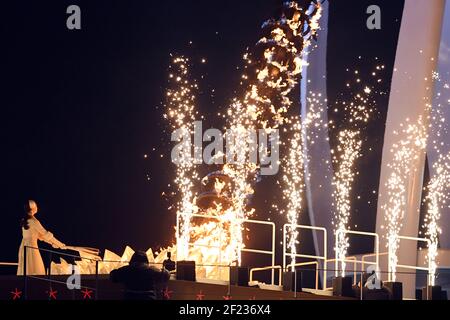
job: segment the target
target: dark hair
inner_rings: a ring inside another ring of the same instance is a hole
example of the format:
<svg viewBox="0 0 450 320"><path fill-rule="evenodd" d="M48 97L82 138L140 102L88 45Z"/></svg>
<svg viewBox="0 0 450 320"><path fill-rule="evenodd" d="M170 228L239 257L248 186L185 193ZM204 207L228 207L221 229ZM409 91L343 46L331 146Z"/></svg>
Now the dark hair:
<svg viewBox="0 0 450 320"><path fill-rule="evenodd" d="M30 229L29 228L29 224L28 221L31 217L30 213L31 211L30 203L31 202L27 201L26 202L24 205L24 211L25 211L24 215L20 221L20 226L26 230Z"/></svg>
<svg viewBox="0 0 450 320"><path fill-rule="evenodd" d="M145 252L141 251L136 251L131 258L130 263L131 264L147 264L149 263L148 258Z"/></svg>

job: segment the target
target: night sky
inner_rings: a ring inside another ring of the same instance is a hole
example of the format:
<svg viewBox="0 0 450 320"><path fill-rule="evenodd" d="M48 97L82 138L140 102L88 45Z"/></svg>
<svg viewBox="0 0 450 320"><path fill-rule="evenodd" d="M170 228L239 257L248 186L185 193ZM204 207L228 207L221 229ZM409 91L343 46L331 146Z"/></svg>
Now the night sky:
<svg viewBox="0 0 450 320"><path fill-rule="evenodd" d="M174 166L170 161L170 132L163 118L163 102L171 53L188 55L196 66L193 76L200 77L199 110L207 117L204 126L222 127L223 123L214 114L225 109L237 88L240 75L241 58L245 48L255 43L259 37L262 22L278 13L282 0L250 1L59 1L26 1L2 4L1 31L1 134L2 140L0 193L2 216L0 227L0 261L16 261L21 235L19 224L24 201L32 197L41 208L37 218L65 244L111 249L120 255L126 244L137 250L169 245L174 239L175 214L168 208L177 198L161 195L173 191L168 185L174 178ZM336 96L346 76L344 70L360 55L367 57L377 56L384 59L388 69L393 63L403 1L334 0L330 4L330 12L335 8L335 16L330 15L330 26L337 26L329 34L329 89L330 99ZM270 202L280 198L274 184L275 177L269 177L257 185L254 199L261 219L270 217ZM369 4L378 4L383 10L383 30L370 32L365 26L365 10ZM72 32L66 28L66 7L77 3L82 9L82 30ZM387 98L379 100L380 120L369 134L376 136L383 133ZM371 209L357 208L361 221L367 221L367 228L374 227L374 216L364 216L363 211L376 210L376 202ZM376 171L365 178L364 185L379 186ZM390 87L390 72L386 76L386 88ZM292 110L299 110L298 99ZM376 142L381 156L382 144ZM202 58L208 59L206 64L199 63ZM375 158L364 160L372 164Z"/></svg>

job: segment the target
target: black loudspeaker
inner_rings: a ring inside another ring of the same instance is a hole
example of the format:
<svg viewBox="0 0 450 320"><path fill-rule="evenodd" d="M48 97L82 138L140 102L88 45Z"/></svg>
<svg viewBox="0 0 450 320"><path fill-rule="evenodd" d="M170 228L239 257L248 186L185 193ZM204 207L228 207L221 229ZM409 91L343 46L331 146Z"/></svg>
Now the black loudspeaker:
<svg viewBox="0 0 450 320"><path fill-rule="evenodd" d="M350 277L336 277L332 279L333 290L333 294L334 296L353 297L352 278Z"/></svg>
<svg viewBox="0 0 450 320"><path fill-rule="evenodd" d="M441 300L442 298L442 290L441 286L434 285L436 286L429 286L422 288L422 300Z"/></svg>
<svg viewBox="0 0 450 320"><path fill-rule="evenodd" d="M286 271L288 272L283 272L283 276L282 280L283 288L284 291L294 291L301 292L302 290L302 273L300 272L295 273L290 271Z"/></svg>
<svg viewBox="0 0 450 320"><path fill-rule="evenodd" d="M249 278L249 267L231 266L230 269L230 274L229 276L231 285L244 286L248 286Z"/></svg>
<svg viewBox="0 0 450 320"><path fill-rule="evenodd" d="M196 281L195 262L196 261L177 261L176 264L176 278L177 280Z"/></svg>
<svg viewBox="0 0 450 320"><path fill-rule="evenodd" d="M403 298L403 292L402 283L400 282L383 282L383 287L384 287L388 290L389 294L389 300L402 300Z"/></svg>

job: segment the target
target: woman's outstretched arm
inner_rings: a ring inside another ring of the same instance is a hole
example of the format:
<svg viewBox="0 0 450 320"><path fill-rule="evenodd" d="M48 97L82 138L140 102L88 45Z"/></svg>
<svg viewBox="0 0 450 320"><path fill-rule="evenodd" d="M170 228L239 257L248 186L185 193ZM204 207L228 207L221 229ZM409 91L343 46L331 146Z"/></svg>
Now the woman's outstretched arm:
<svg viewBox="0 0 450 320"><path fill-rule="evenodd" d="M38 238L39 240L47 242L55 248L61 248L65 247L65 244L60 241L54 237L54 236L51 232L47 231L37 219L32 219L33 221L32 223L34 228L38 234Z"/></svg>

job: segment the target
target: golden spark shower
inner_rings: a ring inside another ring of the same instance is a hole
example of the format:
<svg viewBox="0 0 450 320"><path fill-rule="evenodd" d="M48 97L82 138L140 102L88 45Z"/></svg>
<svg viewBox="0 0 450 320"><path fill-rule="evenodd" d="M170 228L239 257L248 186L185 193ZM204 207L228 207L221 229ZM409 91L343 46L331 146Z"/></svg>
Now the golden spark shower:
<svg viewBox="0 0 450 320"><path fill-rule="evenodd" d="M227 146L226 161L221 170L212 173L203 179L204 191L197 194L196 189L198 177L192 160L190 147L180 145L180 150L188 151L177 164L177 176L175 180L180 199L177 210L177 260L189 258L200 264L222 263L226 265L241 262L241 251L245 246L243 236L243 224L255 211L248 206L248 199L253 193L253 186L260 170L259 164L248 161L247 157L257 152L252 141L257 138L248 133L262 128L268 134L286 122L286 114L292 103L290 96L292 90L298 82L302 68L306 64L304 58L317 34L321 12L321 1L312 1L308 8L301 7L295 2L284 3L282 17L277 20L272 18L263 24L262 31L263 35L254 48L244 53L244 70L240 84L242 95L234 99L226 114L226 139L234 142ZM166 117L171 124L173 130L181 129L188 134L192 134L195 111L195 92L197 85L189 80L188 63L186 58L175 58L170 73L171 85L167 93L168 99ZM216 276L221 272L214 268L205 268L206 276ZM296 154L292 160L301 163L303 156ZM295 177L297 186L302 185L303 176ZM217 248L216 252L206 249L209 247ZM302 170L296 167L297 174ZM209 219L206 223L202 216ZM300 138L300 131L295 135ZM199 222L192 222L196 217ZM300 139L297 146L301 147ZM291 209L287 215L292 215ZM296 204L295 209L301 208Z"/></svg>

